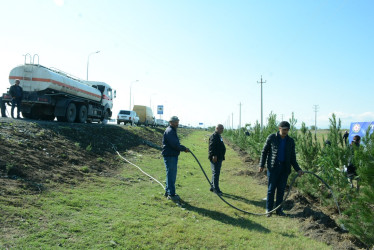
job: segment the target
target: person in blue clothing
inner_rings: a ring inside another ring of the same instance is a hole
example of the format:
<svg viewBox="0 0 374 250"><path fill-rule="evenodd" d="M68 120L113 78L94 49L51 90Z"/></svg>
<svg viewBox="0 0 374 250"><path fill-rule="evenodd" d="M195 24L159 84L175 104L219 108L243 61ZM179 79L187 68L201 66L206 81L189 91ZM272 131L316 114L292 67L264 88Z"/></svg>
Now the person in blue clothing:
<svg viewBox="0 0 374 250"><path fill-rule="evenodd" d="M175 185L177 175L177 171L178 157L181 151L190 152L189 149L182 145L180 143L179 139L177 135L177 129L179 124L179 120L177 116L172 116L169 121L169 125L166 129L163 136L162 147L162 153L166 169L166 180L165 195L168 199L177 200L181 198L176 194Z"/></svg>
<svg viewBox="0 0 374 250"><path fill-rule="evenodd" d="M21 86L19 86L20 82L20 80L16 79L15 82L15 84L11 86L9 92L12 98L12 102L11 113L12 118L14 118L14 111L16 105L17 107L17 118L20 119L21 104L23 95L23 90Z"/></svg>
<svg viewBox="0 0 374 250"><path fill-rule="evenodd" d="M301 177L304 173L296 161L295 142L288 134L291 125L286 121L282 121L279 125L279 130L277 133L269 135L262 151L261 155L259 171L263 172L266 162L267 164L268 188L266 206L267 217L271 217L271 213L267 213L273 209L275 190L277 190L275 208L283 202L283 197L289 174L291 173L291 164ZM276 210L276 214L280 216L286 216L281 207Z"/></svg>

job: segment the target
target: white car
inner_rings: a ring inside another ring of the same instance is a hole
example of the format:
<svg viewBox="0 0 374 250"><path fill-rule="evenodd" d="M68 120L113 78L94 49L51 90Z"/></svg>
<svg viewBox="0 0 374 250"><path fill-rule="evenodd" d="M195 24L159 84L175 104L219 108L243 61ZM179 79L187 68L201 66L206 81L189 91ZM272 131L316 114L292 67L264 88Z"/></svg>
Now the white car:
<svg viewBox="0 0 374 250"><path fill-rule="evenodd" d="M156 119L155 122L156 126L168 127L167 126L169 125L168 122L162 119Z"/></svg>
<svg viewBox="0 0 374 250"><path fill-rule="evenodd" d="M134 111L136 115L134 119L134 123L137 125L139 124L139 118L135 111Z"/></svg>
<svg viewBox="0 0 374 250"><path fill-rule="evenodd" d="M122 122L126 125L128 123L132 125L134 125L138 123L139 119L135 111L124 110L120 110L117 116L117 124L120 124Z"/></svg>

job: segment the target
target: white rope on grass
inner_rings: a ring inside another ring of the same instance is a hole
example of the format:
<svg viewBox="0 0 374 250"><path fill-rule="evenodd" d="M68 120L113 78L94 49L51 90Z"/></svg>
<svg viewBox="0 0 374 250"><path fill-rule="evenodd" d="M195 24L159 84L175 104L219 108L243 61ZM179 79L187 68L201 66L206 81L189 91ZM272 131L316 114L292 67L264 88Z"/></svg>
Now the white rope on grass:
<svg viewBox="0 0 374 250"><path fill-rule="evenodd" d="M159 181L144 171L138 166L135 164L131 162L120 154L115 148L113 144L112 143L113 147L113 148L120 158L121 158L128 163L134 166L139 169L142 173L146 175L158 183L162 186L163 190L165 190L165 186Z"/></svg>

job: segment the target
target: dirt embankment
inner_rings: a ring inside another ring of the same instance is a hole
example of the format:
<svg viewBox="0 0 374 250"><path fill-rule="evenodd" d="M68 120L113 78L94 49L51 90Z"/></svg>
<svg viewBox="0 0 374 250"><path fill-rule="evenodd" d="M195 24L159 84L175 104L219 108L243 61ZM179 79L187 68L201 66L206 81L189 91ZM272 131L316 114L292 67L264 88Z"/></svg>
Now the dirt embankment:
<svg viewBox="0 0 374 250"><path fill-rule="evenodd" d="M289 217L299 220L300 224L300 229L304 232L305 236L324 242L329 245L334 249L366 249L366 246L355 237L351 235L346 231L341 228L337 221L339 215L336 209L329 210L324 207L320 206L318 201L314 198L310 197L306 197L299 192L294 188L290 191L290 195L285 203L283 207L288 216ZM267 185L267 178L265 174L258 171L259 165L259 159L252 159L247 152L234 145L225 139L225 143L231 146L238 153L246 167L246 170L238 172L237 174L250 176L255 179L261 185Z"/></svg>
<svg viewBox="0 0 374 250"><path fill-rule="evenodd" d="M160 146L162 140L163 128L144 128L112 125L94 124L75 124L12 119L8 118L0 118L0 196L13 195L24 192L39 192L48 187L62 183L76 184L84 179L86 175L93 174L105 175L115 172L118 164L115 159L114 144L118 151L122 153L130 149L137 150L150 146Z"/></svg>

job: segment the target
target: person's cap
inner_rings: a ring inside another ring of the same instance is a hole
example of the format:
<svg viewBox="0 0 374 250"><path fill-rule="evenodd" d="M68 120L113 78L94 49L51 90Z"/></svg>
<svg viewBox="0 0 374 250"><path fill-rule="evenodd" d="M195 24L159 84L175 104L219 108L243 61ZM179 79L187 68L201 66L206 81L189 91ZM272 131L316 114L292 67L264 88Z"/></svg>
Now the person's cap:
<svg viewBox="0 0 374 250"><path fill-rule="evenodd" d="M18 83L19 85L20 81L19 79L16 79L15 82L16 85Z"/></svg>
<svg viewBox="0 0 374 250"><path fill-rule="evenodd" d="M179 121L179 118L176 116L172 116L169 120L169 122L175 122Z"/></svg>
<svg viewBox="0 0 374 250"><path fill-rule="evenodd" d="M290 125L287 121L283 121L281 122L280 122L278 126L283 129L290 129Z"/></svg>

